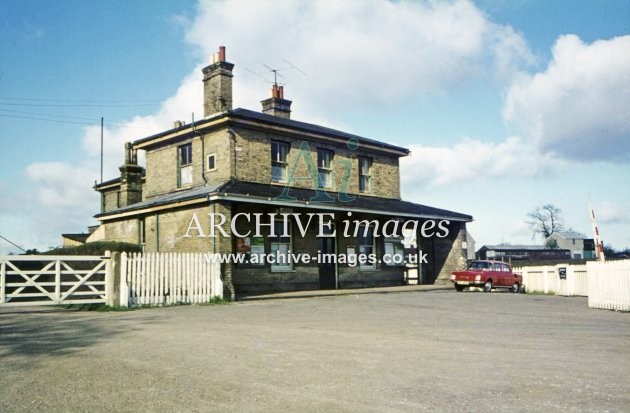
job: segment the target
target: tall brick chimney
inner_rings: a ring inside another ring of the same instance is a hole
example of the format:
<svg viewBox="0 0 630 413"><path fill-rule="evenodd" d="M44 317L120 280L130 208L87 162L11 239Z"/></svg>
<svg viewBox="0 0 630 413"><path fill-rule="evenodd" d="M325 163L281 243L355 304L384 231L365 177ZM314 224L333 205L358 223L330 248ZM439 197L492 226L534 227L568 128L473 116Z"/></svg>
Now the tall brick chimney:
<svg viewBox="0 0 630 413"><path fill-rule="evenodd" d="M144 168L138 165L137 164L137 155L130 142L126 142L125 145L125 164L119 167L121 174L121 186L119 196L119 207L123 207L143 201L142 200L142 178L144 174Z"/></svg>
<svg viewBox="0 0 630 413"><path fill-rule="evenodd" d="M225 46L220 46L219 51L211 56L211 64L202 69L204 86L204 116L207 117L217 113L224 112L232 109L232 80L233 76L232 71L235 64L225 61Z"/></svg>
<svg viewBox="0 0 630 413"><path fill-rule="evenodd" d="M283 118L289 119L291 111L290 109L292 101L284 99L283 94L283 86L279 86L276 84L274 84L271 91L271 98L261 101L263 109L263 113Z"/></svg>

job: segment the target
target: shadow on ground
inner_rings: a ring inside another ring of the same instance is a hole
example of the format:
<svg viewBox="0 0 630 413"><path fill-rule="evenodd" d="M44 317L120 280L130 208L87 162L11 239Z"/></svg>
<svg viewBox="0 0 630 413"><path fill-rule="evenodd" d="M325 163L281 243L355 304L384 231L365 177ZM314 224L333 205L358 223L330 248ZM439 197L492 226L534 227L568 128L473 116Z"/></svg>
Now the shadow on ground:
<svg viewBox="0 0 630 413"><path fill-rule="evenodd" d="M22 367L26 363L36 363L43 358L66 356L106 339L110 339L126 331L122 326L113 326L111 322L107 323L99 322L104 317L111 317L113 314L103 314L87 312L72 312L59 309L47 310L13 311L4 309L0 314L0 356L3 360L3 364L12 363L19 363Z"/></svg>

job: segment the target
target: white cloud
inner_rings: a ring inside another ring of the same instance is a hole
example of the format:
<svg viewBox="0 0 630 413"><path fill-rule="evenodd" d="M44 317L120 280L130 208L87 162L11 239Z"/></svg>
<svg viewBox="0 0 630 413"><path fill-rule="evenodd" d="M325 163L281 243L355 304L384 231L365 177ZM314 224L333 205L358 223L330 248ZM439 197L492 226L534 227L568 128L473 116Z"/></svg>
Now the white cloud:
<svg viewBox="0 0 630 413"><path fill-rule="evenodd" d="M38 162L30 164L26 169L26 172L29 178L38 185L37 192L37 197L41 206L48 209L53 208L77 208L85 204L91 204L94 197L86 188L90 188L94 183L89 181L94 175L94 171L81 167L59 162Z"/></svg>
<svg viewBox="0 0 630 413"><path fill-rule="evenodd" d="M286 58L308 74L304 76L294 69L281 70L281 82L286 82L285 96L293 101L294 118L333 126L343 121L336 115L351 104L355 108L395 104L419 94L440 93L471 78L490 77L509 79L512 71L532 61L531 53L521 35L508 27L494 24L470 1L434 2L364 0L278 1L199 1L197 15L190 21L180 16L177 21L186 23L186 40L194 49L202 63L183 79L176 93L164 102L156 113L131 119L118 127L107 127L104 132L105 179L118 176L118 166L123 162L123 144L169 128L176 119L189 121L192 112L198 119L202 117L202 98L201 67L207 64L207 57L221 45L227 45L228 60L236 64L234 83L234 106L260 110L260 100L266 98L270 86L244 69L266 72L263 63L275 68L287 67ZM100 156L100 127L85 128L82 144L83 153L76 156L82 160L75 164L47 163L31 164L26 173L35 186L33 195L56 223L47 227L47 233L80 230L98 210L98 197L91 188ZM416 147L419 158L412 157L412 162L427 163L425 156L444 155L455 162L462 157L462 150L476 149L481 157L485 147L498 156L511 156L521 145L513 140L497 146L467 140L455 149ZM436 177L439 184L455 179L445 164L431 160L440 173L424 172L426 176ZM500 158L493 174L497 175L509 169ZM474 174L486 169L475 163L463 172ZM271 81L271 72L262 75Z"/></svg>
<svg viewBox="0 0 630 413"><path fill-rule="evenodd" d="M263 63L275 68L287 67L285 59L300 67L309 76L304 76L294 70L281 71L288 83L286 90L287 97L295 100L294 109L301 120L312 116L334 112L346 105L361 105L398 102L415 94L440 92L453 85L476 76L490 75L493 67L504 70L528 59L531 54L521 36L512 30L489 22L480 10L468 1L442 2L427 2L366 0L334 1L200 1L198 15L192 23L186 39L197 48L203 60L221 44L227 45L228 60L236 63L235 93L238 106L258 109L260 100L266 96L268 87L246 69L265 73ZM271 81L273 75L268 72L263 75Z"/></svg>
<svg viewBox="0 0 630 413"><path fill-rule="evenodd" d="M594 209L594 210L598 223L607 224L617 224L630 223L630 206L608 201L605 201L598 204Z"/></svg>
<svg viewBox="0 0 630 413"><path fill-rule="evenodd" d="M512 85L508 92L503 114L505 119L521 127L525 132L525 136L542 151L555 154L563 158L585 161L600 159L627 162L630 156L630 120L627 109L630 105L630 36L626 36L585 44L574 34L559 37L553 49L553 59L545 71L528 77Z"/></svg>
<svg viewBox="0 0 630 413"><path fill-rule="evenodd" d="M419 145L411 145L411 155L401 159L401 179L404 186L410 188L426 186L444 186L464 182L470 183L478 180L490 178L499 179L541 176L555 171L563 167L563 163L559 163L549 156L541 156L535 149L521 141L518 137L510 137L504 142L496 144L470 139L466 139L452 147L435 147Z"/></svg>

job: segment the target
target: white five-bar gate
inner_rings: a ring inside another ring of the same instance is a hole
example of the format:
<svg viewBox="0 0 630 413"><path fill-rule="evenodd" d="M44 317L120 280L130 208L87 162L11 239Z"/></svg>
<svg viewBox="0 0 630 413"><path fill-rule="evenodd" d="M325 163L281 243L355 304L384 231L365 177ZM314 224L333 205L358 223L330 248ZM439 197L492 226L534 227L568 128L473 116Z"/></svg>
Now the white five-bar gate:
<svg viewBox="0 0 630 413"><path fill-rule="evenodd" d="M214 298L223 298L223 283L221 279L221 266L215 254L191 253L112 253L106 252L105 256L48 256L44 255L0 256L0 306L79 304L100 303L115 306L167 305L185 303L207 303Z"/></svg>
<svg viewBox="0 0 630 413"><path fill-rule="evenodd" d="M73 304L106 303L106 286L109 269L109 260L110 256L109 251L104 257L96 256L57 256L35 255L13 256L0 256L0 305L9 306Z"/></svg>

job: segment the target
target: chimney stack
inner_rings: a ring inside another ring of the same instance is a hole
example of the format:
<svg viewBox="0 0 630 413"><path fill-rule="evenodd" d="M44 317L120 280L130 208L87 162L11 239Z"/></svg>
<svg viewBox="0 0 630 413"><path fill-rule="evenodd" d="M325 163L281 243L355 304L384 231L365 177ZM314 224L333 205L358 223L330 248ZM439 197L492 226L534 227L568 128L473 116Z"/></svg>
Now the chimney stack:
<svg viewBox="0 0 630 413"><path fill-rule="evenodd" d="M126 142L125 145L125 163L119 169L121 173L121 186L119 196L119 207L122 207L137 203L142 201L142 178L144 174L144 168L138 165L137 164L137 153L130 142Z"/></svg>
<svg viewBox="0 0 630 413"><path fill-rule="evenodd" d="M211 56L211 64L202 69L204 86L204 116L208 117L214 114L227 111L232 109L232 72L234 64L226 61L226 54L224 46L220 46L218 51Z"/></svg>
<svg viewBox="0 0 630 413"><path fill-rule="evenodd" d="M284 99L283 92L283 86L278 86L277 84L273 84L271 92L271 98L261 101L263 109L263 113L287 119L290 119L291 108L292 101Z"/></svg>

